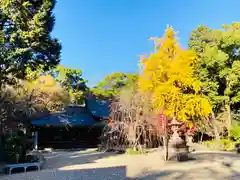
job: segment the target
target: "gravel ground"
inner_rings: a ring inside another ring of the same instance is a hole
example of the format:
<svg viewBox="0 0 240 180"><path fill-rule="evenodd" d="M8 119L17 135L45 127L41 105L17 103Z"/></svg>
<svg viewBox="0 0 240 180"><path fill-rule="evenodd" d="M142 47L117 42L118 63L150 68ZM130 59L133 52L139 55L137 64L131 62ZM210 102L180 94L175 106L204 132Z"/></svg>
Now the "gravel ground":
<svg viewBox="0 0 240 180"><path fill-rule="evenodd" d="M198 152L192 154L192 156L197 159L191 161L179 163L173 162L163 162L161 152L159 151L152 152L147 155L137 155L133 156L125 155L116 155L112 153L102 153L91 151L61 151L45 154L47 161L45 168L38 172L34 172L22 173L5 176L0 177L0 180L97 180L101 179L105 180L144 179L149 180L153 179L170 180L202 180L229 180L240 179L240 156L233 153L228 153Z"/></svg>

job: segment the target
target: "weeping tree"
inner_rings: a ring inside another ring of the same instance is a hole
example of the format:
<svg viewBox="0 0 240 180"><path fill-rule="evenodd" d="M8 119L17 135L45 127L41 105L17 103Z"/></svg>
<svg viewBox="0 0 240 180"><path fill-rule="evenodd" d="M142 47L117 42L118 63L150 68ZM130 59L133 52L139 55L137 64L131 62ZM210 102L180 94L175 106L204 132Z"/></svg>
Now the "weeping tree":
<svg viewBox="0 0 240 180"><path fill-rule="evenodd" d="M149 99L147 94L141 94L137 92L136 87L127 88L123 89L115 99L115 100L111 105L111 109L110 120L107 127L103 133L107 136L107 140L106 144L108 148L113 149L121 147L123 150L127 147L131 148L135 150L144 151L143 147L153 147L160 139L160 134L157 127L157 119L153 111L152 105Z"/></svg>

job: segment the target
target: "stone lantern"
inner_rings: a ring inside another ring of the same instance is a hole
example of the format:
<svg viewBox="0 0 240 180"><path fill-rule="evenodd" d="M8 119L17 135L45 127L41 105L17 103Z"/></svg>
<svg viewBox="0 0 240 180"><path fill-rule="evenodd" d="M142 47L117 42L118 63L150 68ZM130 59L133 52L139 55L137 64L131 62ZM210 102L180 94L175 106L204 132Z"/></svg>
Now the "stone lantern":
<svg viewBox="0 0 240 180"><path fill-rule="evenodd" d="M177 157L175 158L179 161L187 160L188 158L188 148L186 144L186 141L179 136L179 130L183 123L178 121L177 121L175 117L174 116L169 126L171 129L173 133L170 139L169 144L169 145L172 150L172 157Z"/></svg>

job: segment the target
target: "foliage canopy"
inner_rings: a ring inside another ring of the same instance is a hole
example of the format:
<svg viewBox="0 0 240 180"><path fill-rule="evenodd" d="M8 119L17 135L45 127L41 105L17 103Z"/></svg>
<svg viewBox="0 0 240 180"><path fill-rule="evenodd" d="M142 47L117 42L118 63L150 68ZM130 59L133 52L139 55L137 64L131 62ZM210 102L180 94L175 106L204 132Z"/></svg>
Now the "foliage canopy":
<svg viewBox="0 0 240 180"><path fill-rule="evenodd" d="M115 72L117 73L113 73L107 76L101 81L93 88L90 90L92 91L94 95L106 98L111 99L117 96L123 88L127 88L135 85L136 81L137 81L138 77L136 74L130 73L127 74L119 72Z"/></svg>
<svg viewBox="0 0 240 180"><path fill-rule="evenodd" d="M159 40L161 43L155 46L155 51L141 61L142 72L139 78L139 90L142 92L150 92L152 100L155 110L160 111L158 110L163 109L167 116L176 116L180 120L187 120L191 119L195 120L198 118L206 118L210 115L211 111L211 106L208 101L207 97L203 96L200 91L201 84L195 76L194 71L195 65L197 61L196 55L191 51L182 49L178 44L176 39L176 35L172 27L168 27L165 32L165 35Z"/></svg>
<svg viewBox="0 0 240 180"><path fill-rule="evenodd" d="M240 48L240 23L233 23L230 25L223 25L223 29L215 30L202 26L199 27L192 32L189 43L189 48L193 49L199 56L199 60L197 65L197 69L196 73L202 83L202 90L204 94L208 96L216 114L226 113L228 117L224 117L229 121L227 122L229 129L232 123L232 112L237 113L240 107L239 105L240 97L240 75L239 71L240 67L240 56L239 52Z"/></svg>
<svg viewBox="0 0 240 180"><path fill-rule="evenodd" d="M0 0L0 28L2 31L3 37L2 41L3 45L1 48L2 54L4 51L6 60L4 64L0 64L6 68L4 69L13 75L23 79L26 67L30 67L35 70L40 64L43 65L44 70L48 70L58 64L60 60L60 54L61 46L57 39L53 38L51 35L54 25L55 19L52 12L55 5L55 0L24 1L14 0Z"/></svg>

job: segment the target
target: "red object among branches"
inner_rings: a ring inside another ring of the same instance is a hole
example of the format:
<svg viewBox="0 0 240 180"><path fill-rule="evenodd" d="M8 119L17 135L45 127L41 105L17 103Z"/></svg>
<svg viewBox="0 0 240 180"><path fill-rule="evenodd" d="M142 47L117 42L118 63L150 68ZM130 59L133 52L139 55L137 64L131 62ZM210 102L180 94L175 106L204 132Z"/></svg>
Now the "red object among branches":
<svg viewBox="0 0 240 180"><path fill-rule="evenodd" d="M195 126L194 126L191 128L189 128L186 124L185 122L180 128L179 131L180 132L189 136L193 136L198 130L199 129Z"/></svg>
<svg viewBox="0 0 240 180"><path fill-rule="evenodd" d="M187 135L192 136L198 131L198 128L196 126L192 126L194 127L188 129L187 131Z"/></svg>
<svg viewBox="0 0 240 180"><path fill-rule="evenodd" d="M160 126L159 127L160 133L166 135L167 133L168 120L167 119L163 112L161 110L159 117L159 124Z"/></svg>

